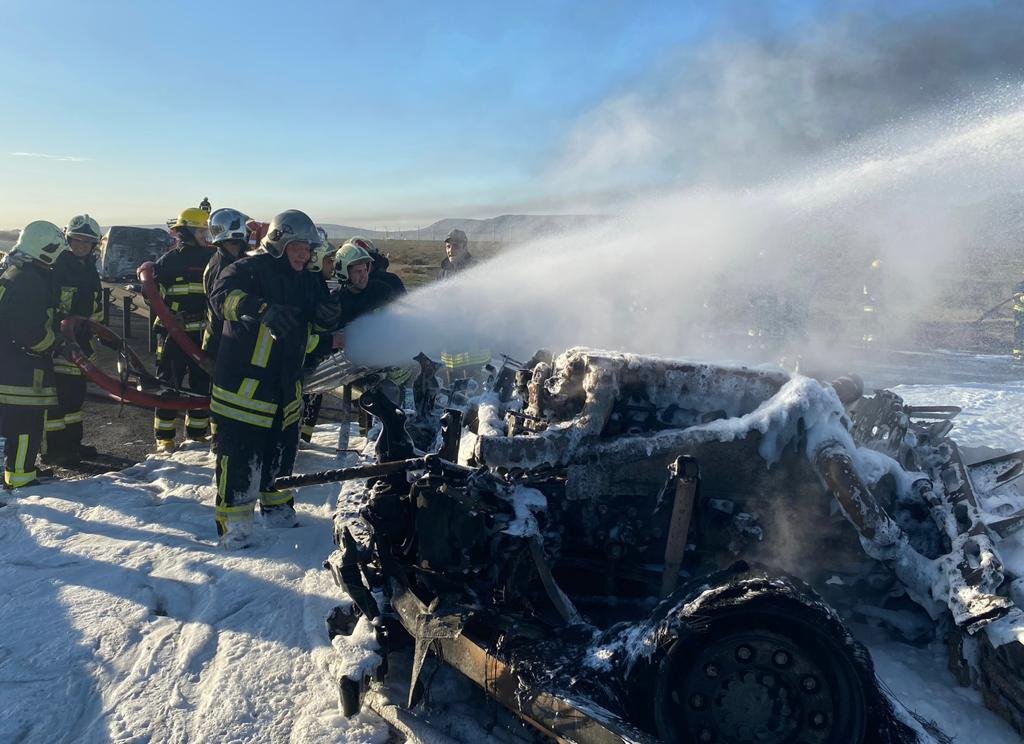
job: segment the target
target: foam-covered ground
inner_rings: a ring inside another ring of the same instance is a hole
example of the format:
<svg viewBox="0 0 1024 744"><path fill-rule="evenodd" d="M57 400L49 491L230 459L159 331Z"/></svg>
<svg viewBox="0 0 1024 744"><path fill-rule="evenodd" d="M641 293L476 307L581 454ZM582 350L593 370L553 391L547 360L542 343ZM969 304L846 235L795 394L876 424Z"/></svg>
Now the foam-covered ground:
<svg viewBox="0 0 1024 744"><path fill-rule="evenodd" d="M127 471L74 482L55 482L1 497L10 504L0 509L0 742L377 742L389 739L387 727L370 713L346 721L337 711L336 665L342 662L327 640L324 618L341 597L321 563L331 550L331 518L343 488L336 484L301 489L298 505L300 528L263 532L260 546L233 554L216 549L213 517L212 457L204 450L182 450L166 458L153 456ZM933 720L958 741L1019 742L1010 727L983 707L977 692L959 687L947 669L944 646L910 647L875 628L855 628L872 649L880 677L907 705ZM909 402L965 405L955 434L966 446L1024 447L1024 384L912 386L897 389ZM466 688L442 677L435 703L453 693L452 714L434 719L459 741L506 738L473 722L474 710L464 702ZM352 463L335 457L336 429L323 426L312 449L301 451L296 472L326 469ZM1024 560L1024 538L1019 534L1001 548Z"/></svg>
<svg viewBox="0 0 1024 744"><path fill-rule="evenodd" d="M0 609L0 742L104 742L385 741L388 729L373 716L347 721L338 714L336 688L327 671L336 658L326 636L324 618L340 596L321 564L331 548L331 520L340 485L303 488L298 506L300 528L262 532L260 547L231 554L217 549L212 510L212 456L205 450L185 450L166 458L154 457L124 472L72 482L57 482L18 492L0 512L0 583L4 594ZM312 470L337 466L332 446L300 452L299 469ZM337 432L325 432L319 441L333 446Z"/></svg>

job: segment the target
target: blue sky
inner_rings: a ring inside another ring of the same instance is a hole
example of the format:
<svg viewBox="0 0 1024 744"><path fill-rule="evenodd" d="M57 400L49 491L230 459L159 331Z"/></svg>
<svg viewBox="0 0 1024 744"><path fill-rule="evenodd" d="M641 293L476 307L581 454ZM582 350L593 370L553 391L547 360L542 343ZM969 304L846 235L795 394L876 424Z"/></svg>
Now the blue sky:
<svg viewBox="0 0 1024 744"><path fill-rule="evenodd" d="M740 3L736 2L387 2L383 3L179 2L92 2L4 0L4 40L0 52L0 89L7 105L0 121L0 228L11 228L40 217L63 223L74 212L88 211L105 224L159 222L208 195L216 206L234 206L259 217L296 206L320 220L373 227L421 225L443 216L488 216L509 211L561 211L573 206L573 196L551 188L549 170L578 119L617 91L626 90L676 53L733 27L794 25L817 11L814 2Z"/></svg>

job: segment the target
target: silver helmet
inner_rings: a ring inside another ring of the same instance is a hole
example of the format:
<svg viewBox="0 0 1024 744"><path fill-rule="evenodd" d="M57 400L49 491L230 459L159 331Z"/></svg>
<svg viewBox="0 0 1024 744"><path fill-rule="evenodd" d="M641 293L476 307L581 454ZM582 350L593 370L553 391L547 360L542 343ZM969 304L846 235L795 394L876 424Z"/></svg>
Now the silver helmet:
<svg viewBox="0 0 1024 744"><path fill-rule="evenodd" d="M209 219L209 227L211 234L211 241L215 244L230 240L248 241L248 231L246 225L249 217L234 209L228 208L221 208L212 212Z"/></svg>
<svg viewBox="0 0 1024 744"><path fill-rule="evenodd" d="M268 253L275 257L279 258L284 255L287 245L292 242L299 241L307 242L312 250L321 245L321 239L315 225L308 215L298 210L288 210L275 216L270 222L267 234L260 245Z"/></svg>

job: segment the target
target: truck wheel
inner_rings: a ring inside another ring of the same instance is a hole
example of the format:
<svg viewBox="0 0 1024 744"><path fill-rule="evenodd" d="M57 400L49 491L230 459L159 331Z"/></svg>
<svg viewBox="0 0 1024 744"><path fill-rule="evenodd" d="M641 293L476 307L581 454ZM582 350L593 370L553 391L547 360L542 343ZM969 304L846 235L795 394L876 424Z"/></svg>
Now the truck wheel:
<svg viewBox="0 0 1024 744"><path fill-rule="evenodd" d="M694 742L757 742L761 744L850 744L864 741L867 713L865 691L849 651L823 628L785 610L784 603L769 603L762 608L745 607L712 616L705 632L673 642L658 665L654 694L654 722L659 736L665 741Z"/></svg>

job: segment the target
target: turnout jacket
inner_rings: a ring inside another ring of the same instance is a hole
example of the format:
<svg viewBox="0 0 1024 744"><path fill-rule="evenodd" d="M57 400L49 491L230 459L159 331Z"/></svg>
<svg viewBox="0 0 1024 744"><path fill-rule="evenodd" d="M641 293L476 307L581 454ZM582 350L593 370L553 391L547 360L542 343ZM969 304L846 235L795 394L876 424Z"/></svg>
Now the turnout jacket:
<svg viewBox="0 0 1024 744"><path fill-rule="evenodd" d="M55 295L55 312L54 331L59 333L60 323L65 317L76 316L101 322L103 318L102 286L96 267L94 252L83 258L76 257L71 251L64 251L58 256L52 269L51 277ZM81 370L74 364L62 358L55 358L53 362L55 371L60 374L81 375ZM86 330L80 329L76 339L87 356L92 353L91 334Z"/></svg>
<svg viewBox="0 0 1024 744"><path fill-rule="evenodd" d="M341 306L341 326L347 325L362 315L372 312L391 302L402 294L389 285L377 278L377 274L371 274L367 287L358 293L350 291L344 284L332 296L336 297Z"/></svg>
<svg viewBox="0 0 1024 744"><path fill-rule="evenodd" d="M203 282L203 276L211 256L211 250L196 243L182 243L179 247L165 253L156 261L155 279L161 294L171 311L180 316L183 328L189 332L201 332L206 324L207 302L206 291ZM160 332L166 332L160 319L156 317L153 327Z"/></svg>
<svg viewBox="0 0 1024 744"><path fill-rule="evenodd" d="M0 277L0 379L0 405L54 407L57 401L51 356L56 340L53 324L53 285L50 269L30 260L23 263L9 264Z"/></svg>
<svg viewBox="0 0 1024 744"><path fill-rule="evenodd" d="M277 413L282 409L284 428L298 420L301 413L301 376L309 336L305 331L311 325L317 333L337 328L337 312L321 312L331 301L322 278L309 271L293 271L285 257L279 258L266 253L239 259L224 270L215 285L209 301L214 315L224 323L213 381L211 410L221 416L262 428L270 428ZM275 338L268 327L258 320L267 307L274 304L290 306L298 310L299 330L283 338Z"/></svg>
<svg viewBox="0 0 1024 744"><path fill-rule="evenodd" d="M217 250L209 260L203 275L203 286L207 298L211 297L215 285L223 271L240 257L232 255L222 247L218 246ZM216 359L223 330L223 323L214 313L211 305L207 301L207 319L202 341L202 349L212 357Z"/></svg>
<svg viewBox="0 0 1024 744"><path fill-rule="evenodd" d="M389 271L390 261L388 257L378 252L372 255L373 263L371 269L371 278L379 281L389 286L395 294L405 294L407 291L403 282L399 276Z"/></svg>

